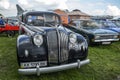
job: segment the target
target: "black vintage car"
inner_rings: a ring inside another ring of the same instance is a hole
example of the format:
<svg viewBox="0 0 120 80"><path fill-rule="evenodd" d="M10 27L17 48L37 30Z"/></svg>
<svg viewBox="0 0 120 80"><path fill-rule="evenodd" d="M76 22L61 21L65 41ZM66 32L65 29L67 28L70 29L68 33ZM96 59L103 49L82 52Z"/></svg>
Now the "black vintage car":
<svg viewBox="0 0 120 80"><path fill-rule="evenodd" d="M17 56L19 67L18 72L21 74L35 74L40 75L41 73L45 73L63 70L76 67L80 67L82 65L87 64L89 63L89 59L86 59L88 54L88 45L85 39L82 35L75 33L68 29L62 26L61 23L60 16L57 15L57 14L50 12L45 12L35 11L33 12L24 12L21 17L20 28L20 34L17 39Z"/></svg>
<svg viewBox="0 0 120 80"><path fill-rule="evenodd" d="M119 36L118 33L110 30L102 29L99 27L101 25L99 24L95 21L91 20L75 20L71 23L73 24L67 25L65 25L63 26L75 32L83 35L86 39L89 45L90 44L111 44L111 42L118 41L119 40Z"/></svg>

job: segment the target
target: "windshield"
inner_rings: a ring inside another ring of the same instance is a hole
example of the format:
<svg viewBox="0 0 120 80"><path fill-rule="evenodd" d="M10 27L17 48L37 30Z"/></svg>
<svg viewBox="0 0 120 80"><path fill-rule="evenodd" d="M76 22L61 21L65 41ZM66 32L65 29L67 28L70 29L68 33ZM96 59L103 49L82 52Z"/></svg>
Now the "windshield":
<svg viewBox="0 0 120 80"><path fill-rule="evenodd" d="M99 28L100 24L96 23L98 22L92 21L81 21L80 24L82 27L82 28L87 29L94 29Z"/></svg>
<svg viewBox="0 0 120 80"><path fill-rule="evenodd" d="M120 29L120 21L114 21L115 25L117 25Z"/></svg>
<svg viewBox="0 0 120 80"><path fill-rule="evenodd" d="M8 19L8 23L11 24L15 24L19 21L18 20L14 20Z"/></svg>
<svg viewBox="0 0 120 80"><path fill-rule="evenodd" d="M117 27L114 23L105 21L101 22L99 22L103 25L100 27L105 28L116 28Z"/></svg>
<svg viewBox="0 0 120 80"><path fill-rule="evenodd" d="M35 15L28 15L27 18L27 24L31 26L43 26L50 27L59 25L59 20L58 16L57 16L53 14L39 14Z"/></svg>

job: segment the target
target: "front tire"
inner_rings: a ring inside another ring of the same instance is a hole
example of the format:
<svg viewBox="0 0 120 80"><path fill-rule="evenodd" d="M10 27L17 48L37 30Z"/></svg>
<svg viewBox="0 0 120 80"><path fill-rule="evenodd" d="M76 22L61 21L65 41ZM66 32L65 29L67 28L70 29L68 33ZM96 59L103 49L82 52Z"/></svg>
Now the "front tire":
<svg viewBox="0 0 120 80"><path fill-rule="evenodd" d="M7 31L7 36L10 37L14 37L15 36L15 32L13 31Z"/></svg>

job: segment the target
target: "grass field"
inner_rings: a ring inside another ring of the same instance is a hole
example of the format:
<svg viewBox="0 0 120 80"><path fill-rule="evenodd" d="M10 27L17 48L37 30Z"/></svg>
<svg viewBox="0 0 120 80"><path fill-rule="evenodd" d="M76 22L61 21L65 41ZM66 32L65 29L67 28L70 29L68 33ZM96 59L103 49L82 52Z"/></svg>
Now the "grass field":
<svg viewBox="0 0 120 80"><path fill-rule="evenodd" d="M110 45L105 45L107 46L102 45L91 47L89 47L89 53L88 57L91 61L90 64L82 66L80 69L72 69L64 71L53 73L46 74L42 74L39 77L35 75L27 76L19 75L17 71L18 68L16 56L16 38L9 38L1 36L0 37L0 80L120 80L120 41L118 42L116 42Z"/></svg>

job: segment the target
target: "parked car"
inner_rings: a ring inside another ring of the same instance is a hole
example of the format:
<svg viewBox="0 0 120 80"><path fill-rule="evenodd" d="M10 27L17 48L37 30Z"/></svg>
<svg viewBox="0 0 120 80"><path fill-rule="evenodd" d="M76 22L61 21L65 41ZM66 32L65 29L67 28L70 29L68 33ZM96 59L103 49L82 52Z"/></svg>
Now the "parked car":
<svg viewBox="0 0 120 80"><path fill-rule="evenodd" d="M118 33L119 35L119 40L120 38L120 23L118 22L113 22L109 20L97 20L98 24L101 24L100 28L114 31Z"/></svg>
<svg viewBox="0 0 120 80"><path fill-rule="evenodd" d="M11 25L11 21L13 23L13 20L11 19L7 19L4 23L4 25L0 25L0 33L6 33L8 37L13 37L16 33L17 31L18 33L19 27L19 26L15 24L12 24Z"/></svg>
<svg viewBox="0 0 120 80"><path fill-rule="evenodd" d="M18 19L7 19L7 23L13 25L17 26L18 24L19 26L19 22Z"/></svg>
<svg viewBox="0 0 120 80"><path fill-rule="evenodd" d="M17 56L19 67L18 72L21 74L35 74L40 75L41 73L45 73L63 70L81 66L89 63L89 59L87 59L88 51L88 45L84 37L81 35L71 31L62 26L61 23L60 16L56 14L51 12L46 12L34 11L32 12L27 12L23 13L21 17L20 28L20 34L17 39Z"/></svg>
<svg viewBox="0 0 120 80"><path fill-rule="evenodd" d="M118 41L119 40L118 36L119 37L117 32L111 31L112 30L101 29L99 28L99 24L96 24L98 23L92 20L75 20L74 19L73 24L69 25L65 25L63 26L75 32L83 35L86 39L89 44L111 44L111 42Z"/></svg>

